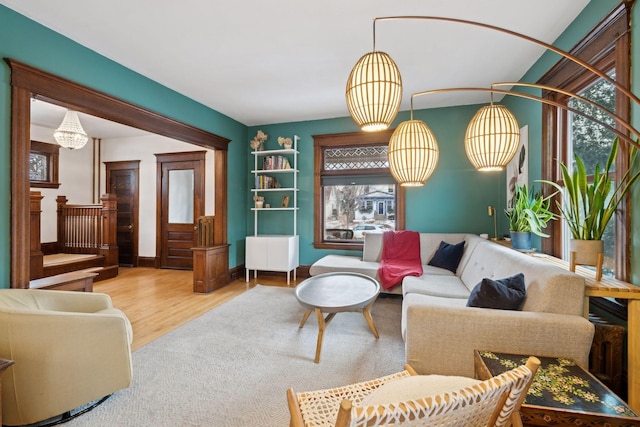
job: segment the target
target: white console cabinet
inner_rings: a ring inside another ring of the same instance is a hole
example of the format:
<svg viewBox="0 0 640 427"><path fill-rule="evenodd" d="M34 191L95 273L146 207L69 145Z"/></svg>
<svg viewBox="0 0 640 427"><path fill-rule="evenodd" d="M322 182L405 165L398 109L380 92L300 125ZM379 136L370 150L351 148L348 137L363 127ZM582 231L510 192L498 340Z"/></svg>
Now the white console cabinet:
<svg viewBox="0 0 640 427"><path fill-rule="evenodd" d="M246 271L246 281L249 282L249 274L250 270L254 270L254 277L257 277L257 270L287 272L287 284L290 284L290 273L293 272L293 279L295 282L296 276L296 269L299 265L299 236L295 235L290 236L284 235L260 235L246 237L246 259L245 263Z"/></svg>

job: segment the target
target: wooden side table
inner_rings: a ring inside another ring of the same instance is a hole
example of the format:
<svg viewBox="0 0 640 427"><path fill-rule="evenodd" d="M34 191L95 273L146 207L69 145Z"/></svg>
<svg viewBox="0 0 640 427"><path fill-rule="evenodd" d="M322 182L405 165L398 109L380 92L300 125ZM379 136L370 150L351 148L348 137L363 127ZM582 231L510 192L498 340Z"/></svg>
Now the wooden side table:
<svg viewBox="0 0 640 427"><path fill-rule="evenodd" d="M228 266L228 252L229 244L221 245L207 247L196 247L192 248L193 254L193 291L199 293L208 293L223 286L227 285L230 281Z"/></svg>
<svg viewBox="0 0 640 427"><path fill-rule="evenodd" d="M3 372L12 365L15 363L12 360L0 359L0 427L2 424L2 395L1 384L2 386L1 377Z"/></svg>
<svg viewBox="0 0 640 427"><path fill-rule="evenodd" d="M584 316L588 319L589 297L607 297L628 300L627 339L627 350L628 400L629 404L635 411L640 413L640 287L632 284L604 276L599 281L595 280L593 272L583 267L577 266L574 272L585 279L585 291ZM548 255L540 254L533 255L564 269L569 269L568 262Z"/></svg>
<svg viewBox="0 0 640 427"><path fill-rule="evenodd" d="M640 425L640 418L630 407L589 372L581 368L572 360L564 358L553 358L536 356L542 362L520 411L523 423L527 426L572 426L579 425L585 427L594 426L628 427ZM475 374L477 378L484 380L507 371L523 363L528 356L475 350L474 354Z"/></svg>

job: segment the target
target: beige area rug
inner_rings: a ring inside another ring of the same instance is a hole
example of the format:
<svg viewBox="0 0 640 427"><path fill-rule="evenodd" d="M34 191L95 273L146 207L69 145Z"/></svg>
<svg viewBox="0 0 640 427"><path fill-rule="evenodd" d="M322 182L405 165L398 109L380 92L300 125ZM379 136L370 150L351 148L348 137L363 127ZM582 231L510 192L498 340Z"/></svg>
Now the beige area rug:
<svg viewBox="0 0 640 427"><path fill-rule="evenodd" d="M313 363L317 335L317 323L313 315L301 330L298 325L304 310L295 299L292 289L260 285L134 352L133 357L134 375L132 387L116 393L99 407L66 424L70 427L95 426L289 426L289 416L285 390L291 386L297 391L323 389L370 379L402 370L404 362L404 345L400 335L401 299L392 297L379 297L371 311L380 336L376 341L361 313L338 313L326 328L320 364Z"/></svg>

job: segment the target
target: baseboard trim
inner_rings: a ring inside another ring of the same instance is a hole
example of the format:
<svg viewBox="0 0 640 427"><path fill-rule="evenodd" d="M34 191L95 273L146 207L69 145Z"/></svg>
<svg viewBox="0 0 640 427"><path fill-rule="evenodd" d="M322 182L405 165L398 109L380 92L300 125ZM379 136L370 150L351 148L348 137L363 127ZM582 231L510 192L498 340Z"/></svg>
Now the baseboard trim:
<svg viewBox="0 0 640 427"><path fill-rule="evenodd" d="M237 279L246 277L246 269L244 264L229 270L232 271L232 276L231 274L232 281ZM309 272L310 266L305 265L303 266L299 266L296 270L296 277L301 279L305 279L311 277ZM279 272L273 271L259 270L260 275L275 277L282 276L286 276L286 272ZM235 277L234 274L240 275Z"/></svg>
<svg viewBox="0 0 640 427"><path fill-rule="evenodd" d="M157 268L156 265L156 258L154 257L138 257L138 267Z"/></svg>

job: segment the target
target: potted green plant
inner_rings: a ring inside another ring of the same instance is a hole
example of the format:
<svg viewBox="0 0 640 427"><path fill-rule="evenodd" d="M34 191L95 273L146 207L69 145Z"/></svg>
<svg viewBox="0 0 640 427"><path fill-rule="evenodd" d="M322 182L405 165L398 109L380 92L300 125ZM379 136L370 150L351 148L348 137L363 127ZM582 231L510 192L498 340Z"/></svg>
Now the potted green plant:
<svg viewBox="0 0 640 427"><path fill-rule="evenodd" d="M598 275L601 274L601 261L603 250L602 237L606 227L613 216L620 203L632 186L640 177L640 169L633 173L638 156L638 150L633 145L629 151L629 159L628 168L618 183L614 183L609 174L615 162L619 148L619 140L616 136L613 142L607 160L605 168L601 170L600 164L596 164L592 182L589 181L587 172L583 161L578 155L574 155L575 166L571 174L566 165L560 162L562 176L564 188L558 183L542 180L564 193L563 202L557 202L559 211L566 222L572 235L570 243L570 251L575 254L575 259L570 260L573 271L575 264L594 265L598 267ZM596 260L600 255L600 261ZM592 243L582 243L586 241Z"/></svg>
<svg viewBox="0 0 640 427"><path fill-rule="evenodd" d="M531 249L531 233L543 237L550 237L542 231L546 227L548 222L556 218L555 214L550 209L550 200L555 193L548 196L544 196L540 193L530 193L526 185L520 186L516 184L513 208L509 210L504 211L509 220L509 228L511 236L512 248L519 250L527 250Z"/></svg>

